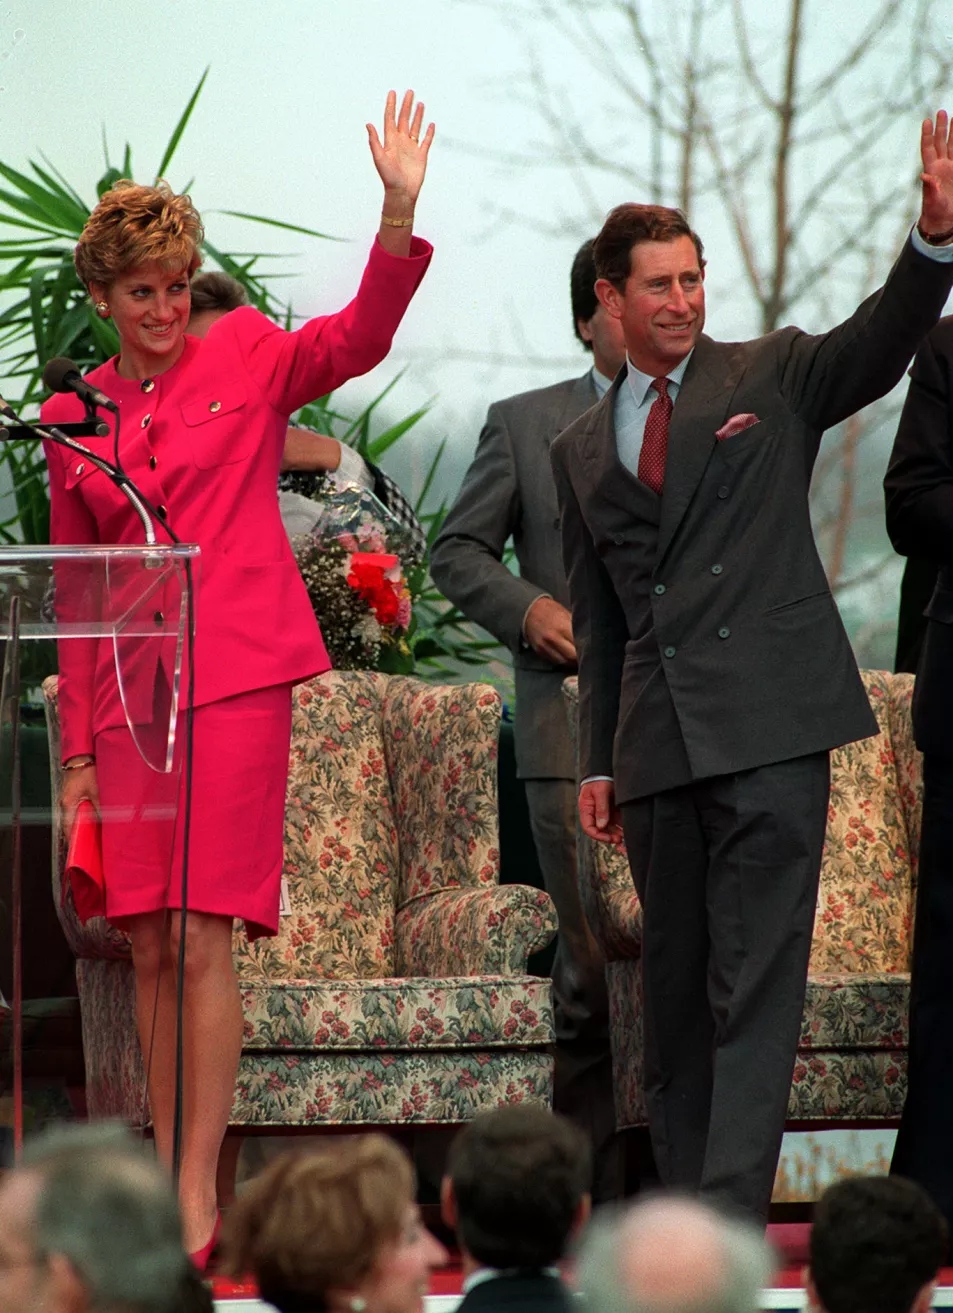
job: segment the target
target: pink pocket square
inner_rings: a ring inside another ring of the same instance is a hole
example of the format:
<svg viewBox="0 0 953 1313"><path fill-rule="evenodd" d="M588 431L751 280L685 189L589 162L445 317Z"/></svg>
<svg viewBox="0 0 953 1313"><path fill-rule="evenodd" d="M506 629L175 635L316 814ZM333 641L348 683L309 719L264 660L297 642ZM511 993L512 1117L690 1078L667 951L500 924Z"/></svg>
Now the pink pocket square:
<svg viewBox="0 0 953 1313"><path fill-rule="evenodd" d="M759 417L751 413L740 413L730 418L716 433L716 438L721 442L760 422Z"/></svg>

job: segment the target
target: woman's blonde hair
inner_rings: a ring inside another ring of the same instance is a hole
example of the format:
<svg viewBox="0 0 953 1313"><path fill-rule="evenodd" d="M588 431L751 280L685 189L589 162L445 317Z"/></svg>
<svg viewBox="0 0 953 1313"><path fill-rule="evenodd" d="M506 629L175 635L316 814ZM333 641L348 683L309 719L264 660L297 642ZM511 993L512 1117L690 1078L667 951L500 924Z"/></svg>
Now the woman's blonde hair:
<svg viewBox="0 0 953 1313"><path fill-rule="evenodd" d="M398 1240L414 1197L414 1173L408 1156L396 1143L379 1134L369 1134L315 1150L281 1154L245 1189L229 1213L222 1244L226 1269L236 1275L253 1274L262 1298L280 1310L326 1307L327 1291L349 1289L372 1271L385 1243Z"/></svg>
<svg viewBox="0 0 953 1313"><path fill-rule="evenodd" d="M144 186L123 178L105 192L87 220L74 253L74 262L79 277L87 288L93 283L108 289L118 277L145 263L156 262L167 272L186 267L190 277L201 262L200 248L204 237L202 221L189 196L175 194L164 180L158 180L155 186Z"/></svg>

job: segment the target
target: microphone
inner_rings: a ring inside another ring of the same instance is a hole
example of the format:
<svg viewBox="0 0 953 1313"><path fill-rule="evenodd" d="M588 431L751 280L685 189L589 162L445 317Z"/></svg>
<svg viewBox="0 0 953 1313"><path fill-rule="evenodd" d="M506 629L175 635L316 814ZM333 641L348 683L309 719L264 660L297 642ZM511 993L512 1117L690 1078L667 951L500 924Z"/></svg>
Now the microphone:
<svg viewBox="0 0 953 1313"><path fill-rule="evenodd" d="M57 357L48 361L43 370L42 379L46 387L53 392L62 393L73 392L86 402L112 411L118 414L118 408L115 402L88 382L80 373L75 363L67 357Z"/></svg>

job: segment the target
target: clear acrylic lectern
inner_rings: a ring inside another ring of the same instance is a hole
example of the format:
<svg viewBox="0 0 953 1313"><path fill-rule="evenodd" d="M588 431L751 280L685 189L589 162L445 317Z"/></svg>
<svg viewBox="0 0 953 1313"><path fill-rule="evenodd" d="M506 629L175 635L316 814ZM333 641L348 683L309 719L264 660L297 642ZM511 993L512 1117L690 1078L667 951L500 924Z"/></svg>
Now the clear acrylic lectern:
<svg viewBox="0 0 953 1313"><path fill-rule="evenodd" d="M22 1011L22 880L20 721L20 644L28 640L56 640L60 673L69 670L70 699L61 706L64 741L70 741L69 707L82 707L82 715L98 728L127 726L140 757L157 776L167 776L158 789L166 807L178 797L171 779L178 770L177 733L187 690L189 639L193 621L190 604L197 583L199 547L187 544L152 546L0 546L0 635L5 645L0 706L0 742L9 767L10 796L0 800L11 842L10 913L12 932L12 1072L14 1149L19 1154L23 1134ZM128 806L114 800L110 815L102 814L102 825L139 823L143 803L130 796ZM60 832L54 816L54 843Z"/></svg>

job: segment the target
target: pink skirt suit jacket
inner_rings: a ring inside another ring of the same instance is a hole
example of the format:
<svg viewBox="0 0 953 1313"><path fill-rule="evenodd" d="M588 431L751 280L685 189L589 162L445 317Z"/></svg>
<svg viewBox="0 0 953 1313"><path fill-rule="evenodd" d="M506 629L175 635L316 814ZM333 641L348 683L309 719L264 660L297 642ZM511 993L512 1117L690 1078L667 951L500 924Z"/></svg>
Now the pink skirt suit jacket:
<svg viewBox="0 0 953 1313"><path fill-rule="evenodd" d="M292 684L328 669L330 663L278 511L277 480L289 414L379 364L430 261L430 244L414 237L409 257L392 257L375 240L357 295L346 308L286 333L253 308L239 308L216 322L203 341L189 336L175 366L153 379L129 380L117 374L115 357L87 377L120 406L120 458L127 473L183 541L200 544L194 660L194 746L188 900L190 909L243 918L251 935L277 931ZM110 640L65 642L60 648L59 696L64 758L94 752L103 822L106 913L112 921L180 905L178 882L182 851L182 771L161 776L143 762L126 728ZM143 543L142 525L123 494L84 458L48 442L52 543ZM70 395L56 395L42 407L42 421L57 424L82 418L82 402ZM94 448L110 458L111 439Z"/></svg>

